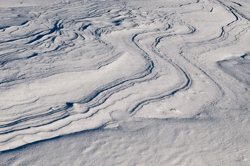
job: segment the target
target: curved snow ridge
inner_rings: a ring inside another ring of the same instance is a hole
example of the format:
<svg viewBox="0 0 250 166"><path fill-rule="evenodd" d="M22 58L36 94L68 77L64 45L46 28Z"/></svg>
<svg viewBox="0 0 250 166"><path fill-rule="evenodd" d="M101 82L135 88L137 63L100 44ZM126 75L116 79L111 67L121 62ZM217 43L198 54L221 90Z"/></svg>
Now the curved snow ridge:
<svg viewBox="0 0 250 166"><path fill-rule="evenodd" d="M59 18L53 18L60 9L56 9L55 13L43 13L34 19L21 26L22 29L18 28L13 31L8 28L1 33L15 39L2 41L3 52L2 56L7 58L2 62L2 69L18 70L12 75L2 77L1 86L7 89L2 89L1 98L1 115L1 144L4 149L13 148L20 145L46 138L50 138L59 135L83 130L92 129L106 123L110 118L109 112L104 113L109 117L102 116L98 117L99 109L91 110L107 100L112 94L128 87L134 86L133 80L137 81L151 73L153 66L153 62L146 58L140 53L134 51L125 44L123 48L117 48L106 42L101 39L101 35L112 30L114 31L112 26L117 26L121 21L113 21L106 17L108 26L97 19L98 7L94 4L86 11L88 18L74 18L70 21ZM124 10L119 8L114 13L110 12L111 18ZM31 139L30 141L23 141L19 142L19 137L25 137ZM42 22L44 26L38 27L34 27L38 22ZM74 130L69 129L76 123L78 127ZM36 70L32 72L35 63L39 66ZM81 123L86 123L88 127L81 128ZM24 29L27 33L21 36L19 35ZM43 138L34 135L39 135L45 131ZM7 46L12 46L12 50L7 51ZM125 10L125 14L130 12ZM90 13L95 13L92 17ZM73 62L68 63L68 59ZM69 69L65 68L68 64ZM25 44L21 43L25 40ZM21 45L17 45L19 41Z"/></svg>
<svg viewBox="0 0 250 166"><path fill-rule="evenodd" d="M215 105L223 96L224 90L201 60L199 59L199 55L218 48L222 48L234 43L249 29L249 22L232 8L227 7L221 3L207 1L191 0L184 3L179 1L169 6L161 6L154 10L140 9L129 6L134 2L127 3L108 1L72 1L55 4L51 6L29 7L18 8L5 12L14 13L0 30L0 93L0 139L1 151L15 148L29 143L62 135L87 130L118 125L124 121L136 118L194 118ZM26 18L15 14L22 10ZM217 15L222 13L221 18L213 19ZM210 20L206 22L202 18L206 16ZM20 20L14 25L13 20ZM197 16L195 21L193 16ZM215 21L216 26L212 26Z"/></svg>

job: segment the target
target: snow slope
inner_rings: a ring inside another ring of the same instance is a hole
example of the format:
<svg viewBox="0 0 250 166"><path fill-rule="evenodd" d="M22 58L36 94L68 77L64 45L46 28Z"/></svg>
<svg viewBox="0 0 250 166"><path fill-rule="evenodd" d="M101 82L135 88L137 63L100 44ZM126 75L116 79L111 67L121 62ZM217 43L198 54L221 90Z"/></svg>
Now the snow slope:
<svg viewBox="0 0 250 166"><path fill-rule="evenodd" d="M124 1L118 0L57 0L53 1L23 0L9 0L0 4L0 159L0 165L165 165L250 165L249 134L250 124L249 104L250 68L250 3L246 0L159 0L155 1L145 0Z"/></svg>

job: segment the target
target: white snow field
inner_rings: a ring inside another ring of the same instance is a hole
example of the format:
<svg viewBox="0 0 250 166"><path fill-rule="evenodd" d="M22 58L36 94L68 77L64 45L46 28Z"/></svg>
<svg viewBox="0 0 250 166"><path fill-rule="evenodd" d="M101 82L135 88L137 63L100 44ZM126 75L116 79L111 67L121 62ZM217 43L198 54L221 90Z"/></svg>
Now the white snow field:
<svg viewBox="0 0 250 166"><path fill-rule="evenodd" d="M250 0L245 0L0 0L0 166L50 166L54 165L69 166L194 166L250 166Z"/></svg>

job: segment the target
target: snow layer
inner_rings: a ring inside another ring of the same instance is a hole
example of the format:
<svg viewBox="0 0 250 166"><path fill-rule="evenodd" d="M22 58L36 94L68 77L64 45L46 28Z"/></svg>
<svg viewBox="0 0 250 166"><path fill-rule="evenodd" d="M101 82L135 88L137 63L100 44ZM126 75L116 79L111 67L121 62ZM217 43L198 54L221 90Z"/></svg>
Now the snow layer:
<svg viewBox="0 0 250 166"><path fill-rule="evenodd" d="M161 0L153 1L145 0L127 1L99 0L95 1L81 0L58 0L54 1L42 0L9 0L0 4L0 148L0 165L91 165L250 165L249 134L250 125L250 95L249 91L250 81L250 30L250 3L245 0L230 1L226 0Z"/></svg>

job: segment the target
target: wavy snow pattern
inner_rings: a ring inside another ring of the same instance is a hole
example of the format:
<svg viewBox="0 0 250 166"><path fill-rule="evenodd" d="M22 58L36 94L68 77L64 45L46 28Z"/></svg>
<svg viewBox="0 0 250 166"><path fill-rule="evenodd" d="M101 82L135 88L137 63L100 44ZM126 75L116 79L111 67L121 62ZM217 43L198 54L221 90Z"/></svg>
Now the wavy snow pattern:
<svg viewBox="0 0 250 166"><path fill-rule="evenodd" d="M225 82L233 78L249 86L249 50L242 44L243 49L234 52L234 56L242 56L231 59L232 55L227 54L225 50L248 40L244 38L249 32L249 11L241 9L249 4L244 1L205 0L169 1L165 2L157 1L149 6L150 1L143 3L132 1L125 2L106 0L108 1L75 1L56 3L52 5L28 6L2 8L0 15L2 19L8 15L0 25L0 145L0 151L12 149L34 142L86 130L93 130L99 128L114 128L120 126L125 121L152 119L199 119L208 112L218 107L223 109L222 103L228 102L233 106L245 104L249 97L245 91L246 97L242 100L239 89L234 90L233 86ZM166 160L171 161L172 165L188 165L193 154L185 149L180 149L181 156L174 158L175 154L171 154ZM216 55L219 54L224 54L222 58ZM242 85L242 92L247 89ZM233 92L235 98L229 97Z"/></svg>

